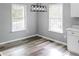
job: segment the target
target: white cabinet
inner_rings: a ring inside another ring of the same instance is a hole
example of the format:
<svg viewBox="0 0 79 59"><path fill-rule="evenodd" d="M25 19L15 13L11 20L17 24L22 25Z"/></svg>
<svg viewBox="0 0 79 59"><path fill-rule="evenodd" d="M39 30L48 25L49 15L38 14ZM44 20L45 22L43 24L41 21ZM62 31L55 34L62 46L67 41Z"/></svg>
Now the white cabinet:
<svg viewBox="0 0 79 59"><path fill-rule="evenodd" d="M79 32L73 31L67 31L67 47L69 51L79 54Z"/></svg>
<svg viewBox="0 0 79 59"><path fill-rule="evenodd" d="M79 17L79 3L71 3L71 17Z"/></svg>

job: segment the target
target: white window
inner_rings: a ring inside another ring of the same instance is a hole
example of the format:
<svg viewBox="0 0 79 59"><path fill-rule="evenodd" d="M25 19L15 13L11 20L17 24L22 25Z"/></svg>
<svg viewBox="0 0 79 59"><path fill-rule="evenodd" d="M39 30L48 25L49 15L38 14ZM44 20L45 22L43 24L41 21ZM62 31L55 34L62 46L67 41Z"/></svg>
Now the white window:
<svg viewBox="0 0 79 59"><path fill-rule="evenodd" d="M24 9L25 9L24 5L20 4L12 4L12 32L25 30L26 29L25 25L24 14Z"/></svg>
<svg viewBox="0 0 79 59"><path fill-rule="evenodd" d="M63 5L61 4L49 4L49 31L51 31L59 33L63 33Z"/></svg>

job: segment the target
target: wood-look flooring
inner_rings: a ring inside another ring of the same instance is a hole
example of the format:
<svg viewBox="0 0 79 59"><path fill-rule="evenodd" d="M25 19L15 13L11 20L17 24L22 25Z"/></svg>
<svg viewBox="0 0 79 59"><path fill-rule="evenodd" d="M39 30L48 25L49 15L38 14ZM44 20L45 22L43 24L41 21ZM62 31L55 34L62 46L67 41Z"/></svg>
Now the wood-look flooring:
<svg viewBox="0 0 79 59"><path fill-rule="evenodd" d="M22 43L18 45L6 48L0 49L1 55L4 56L74 56L76 55L72 54L68 51L67 52L67 47L61 44L59 44L55 42L47 40L43 38L35 38L37 39L32 38L28 40L28 43L26 39L24 42L25 43ZM22 42L22 41L21 40L21 42ZM25 41L26 41L27 42L25 42Z"/></svg>

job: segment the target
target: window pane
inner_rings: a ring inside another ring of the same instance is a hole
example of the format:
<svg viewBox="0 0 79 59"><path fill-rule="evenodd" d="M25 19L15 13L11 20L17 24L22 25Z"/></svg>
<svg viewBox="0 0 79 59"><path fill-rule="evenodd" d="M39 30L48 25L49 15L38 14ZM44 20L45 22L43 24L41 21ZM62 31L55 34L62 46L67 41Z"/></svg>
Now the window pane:
<svg viewBox="0 0 79 59"><path fill-rule="evenodd" d="M63 8L62 4L50 4L49 7L49 31L58 32L59 33L63 33L63 19L62 21L63 17Z"/></svg>
<svg viewBox="0 0 79 59"><path fill-rule="evenodd" d="M17 31L25 30L24 17L24 5L16 4L12 4L12 32Z"/></svg>

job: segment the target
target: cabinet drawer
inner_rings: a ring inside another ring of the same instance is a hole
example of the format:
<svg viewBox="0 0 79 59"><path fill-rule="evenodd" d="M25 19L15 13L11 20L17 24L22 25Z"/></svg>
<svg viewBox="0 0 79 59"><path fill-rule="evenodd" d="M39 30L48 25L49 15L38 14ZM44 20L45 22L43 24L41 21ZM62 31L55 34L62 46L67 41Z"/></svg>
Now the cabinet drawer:
<svg viewBox="0 0 79 59"><path fill-rule="evenodd" d="M68 31L67 34L70 35L79 36L79 32L73 31Z"/></svg>

